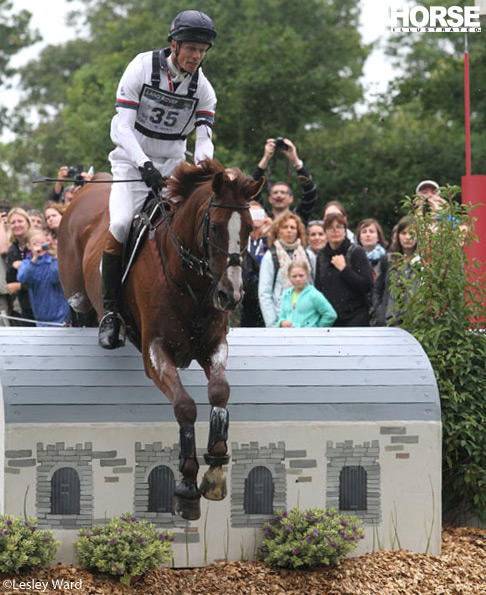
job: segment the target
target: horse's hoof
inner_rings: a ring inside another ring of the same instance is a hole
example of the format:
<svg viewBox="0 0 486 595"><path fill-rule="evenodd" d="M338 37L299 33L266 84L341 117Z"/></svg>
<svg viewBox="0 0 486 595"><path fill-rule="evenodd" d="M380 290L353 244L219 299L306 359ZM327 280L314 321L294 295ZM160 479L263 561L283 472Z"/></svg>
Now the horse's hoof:
<svg viewBox="0 0 486 595"><path fill-rule="evenodd" d="M222 467L218 466L219 467L211 467L205 473L199 488L199 490L206 499L217 501L223 500L227 494L227 490L226 479L224 475Z"/></svg>
<svg viewBox="0 0 486 595"><path fill-rule="evenodd" d="M191 521L199 519L201 515L200 504L200 499L187 499L176 496L175 500L176 504L176 511L183 519Z"/></svg>

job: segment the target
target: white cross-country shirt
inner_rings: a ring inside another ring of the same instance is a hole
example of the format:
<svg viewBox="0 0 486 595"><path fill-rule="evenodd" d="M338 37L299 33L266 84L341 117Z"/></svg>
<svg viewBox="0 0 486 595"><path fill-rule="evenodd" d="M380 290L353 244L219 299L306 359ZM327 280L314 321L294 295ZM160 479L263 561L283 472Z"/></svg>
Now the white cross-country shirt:
<svg viewBox="0 0 486 595"><path fill-rule="evenodd" d="M129 63L118 85L116 97L116 115L112 118L111 131L111 138L117 146L110 155L111 160L128 160L141 168L146 161L159 161L167 159L183 160L186 149L186 137L199 125L210 133L213 124L217 99L212 86L199 67L197 85L192 97L188 96L193 75L188 73L178 85L174 84L165 58L170 54L170 48L160 51L160 82L157 88L152 86L153 52L145 52L138 55ZM198 140L203 135L198 134Z"/></svg>

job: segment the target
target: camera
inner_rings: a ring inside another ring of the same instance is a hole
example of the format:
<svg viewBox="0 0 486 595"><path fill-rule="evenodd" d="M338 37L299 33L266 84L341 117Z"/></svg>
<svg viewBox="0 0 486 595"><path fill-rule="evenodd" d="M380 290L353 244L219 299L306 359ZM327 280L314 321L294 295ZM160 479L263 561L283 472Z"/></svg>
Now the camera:
<svg viewBox="0 0 486 595"><path fill-rule="evenodd" d="M283 150L281 151L286 151L290 148L288 144L284 141L283 137L277 137L275 140L275 145L276 149Z"/></svg>
<svg viewBox="0 0 486 595"><path fill-rule="evenodd" d="M76 186L83 186L84 184L84 179L82 175L81 175L84 170L84 164L80 164L75 167L72 166L68 167L68 178L69 178L73 179L75 187Z"/></svg>
<svg viewBox="0 0 486 595"><path fill-rule="evenodd" d="M49 250L50 248L50 247L49 243L43 243L41 246L42 250Z"/></svg>

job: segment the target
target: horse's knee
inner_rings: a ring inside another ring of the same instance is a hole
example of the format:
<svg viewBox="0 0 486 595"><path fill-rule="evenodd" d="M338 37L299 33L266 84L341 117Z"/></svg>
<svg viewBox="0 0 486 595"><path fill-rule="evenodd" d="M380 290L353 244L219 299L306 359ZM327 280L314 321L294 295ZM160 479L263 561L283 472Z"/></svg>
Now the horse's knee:
<svg viewBox="0 0 486 595"><path fill-rule="evenodd" d="M210 379L208 386L208 395L210 402L213 407L225 407L229 399L230 393L230 389L229 384L225 376L215 376Z"/></svg>
<svg viewBox="0 0 486 595"><path fill-rule="evenodd" d="M87 295L83 292L77 292L70 295L67 300L72 309L77 312L86 314L92 309L92 305Z"/></svg>
<svg viewBox="0 0 486 595"><path fill-rule="evenodd" d="M177 399L174 403L174 412L177 420L180 426L192 426L196 422L197 414L197 407L193 399L189 397L184 398L186 399Z"/></svg>

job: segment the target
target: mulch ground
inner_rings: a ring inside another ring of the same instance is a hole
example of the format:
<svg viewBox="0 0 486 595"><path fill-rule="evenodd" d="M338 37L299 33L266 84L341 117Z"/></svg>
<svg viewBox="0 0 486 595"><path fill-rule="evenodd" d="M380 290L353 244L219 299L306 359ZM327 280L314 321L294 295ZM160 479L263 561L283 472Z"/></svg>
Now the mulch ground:
<svg viewBox="0 0 486 595"><path fill-rule="evenodd" d="M3 593L16 594L35 594L40 593L73 595L78 594L125 595L130 593L149 595L369 595L486 595L486 529L445 527L442 534L442 556L429 556L408 551L381 551L346 559L337 567L299 571L275 570L256 562L234 562L213 564L204 568L177 570L164 568L148 573L132 587L121 585L114 579L99 575L94 575L76 566L61 565L29 575L16 577L16 589L3 589ZM19 582L33 580L50 582L54 580L82 581L82 588L55 588L19 589Z"/></svg>

